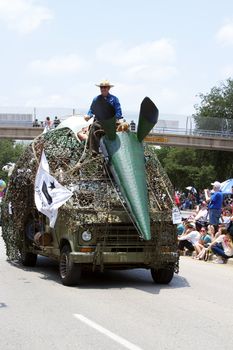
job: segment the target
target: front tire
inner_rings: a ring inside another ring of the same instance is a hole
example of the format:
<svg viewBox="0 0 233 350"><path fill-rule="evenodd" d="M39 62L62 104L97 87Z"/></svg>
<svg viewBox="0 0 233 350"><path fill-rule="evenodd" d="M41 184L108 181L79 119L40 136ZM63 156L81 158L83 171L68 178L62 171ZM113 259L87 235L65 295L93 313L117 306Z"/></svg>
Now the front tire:
<svg viewBox="0 0 233 350"><path fill-rule="evenodd" d="M157 269L151 268L151 274L153 279L155 283L162 284L166 284L170 283L173 277L174 273L175 272L171 269L165 268Z"/></svg>
<svg viewBox="0 0 233 350"><path fill-rule="evenodd" d="M65 245L61 250L60 260L59 265L59 269L60 275L63 285L69 286L76 285L80 281L81 273L81 269L79 265L72 262L70 258L70 254L71 250L69 245Z"/></svg>
<svg viewBox="0 0 233 350"><path fill-rule="evenodd" d="M27 248L29 245L28 235L27 234L31 228L33 222L32 215L29 216L25 226L24 234L23 238L24 237L21 248L20 249L20 262L21 262L23 266L33 267L36 265L37 259L37 254L31 253L32 252L27 252Z"/></svg>

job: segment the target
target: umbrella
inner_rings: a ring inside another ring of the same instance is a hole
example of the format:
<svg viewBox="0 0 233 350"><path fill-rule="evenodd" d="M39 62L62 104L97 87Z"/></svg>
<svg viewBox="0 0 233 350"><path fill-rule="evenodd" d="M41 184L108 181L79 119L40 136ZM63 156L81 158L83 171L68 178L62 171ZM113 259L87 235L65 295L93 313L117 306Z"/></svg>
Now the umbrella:
<svg viewBox="0 0 233 350"><path fill-rule="evenodd" d="M2 192L6 187L6 182L4 180L0 179L0 192Z"/></svg>
<svg viewBox="0 0 233 350"><path fill-rule="evenodd" d="M221 183L221 187L220 188L223 193L232 193L233 179L229 179Z"/></svg>
<svg viewBox="0 0 233 350"><path fill-rule="evenodd" d="M186 188L186 189L193 193L197 193L197 191L193 186L189 186L187 187Z"/></svg>

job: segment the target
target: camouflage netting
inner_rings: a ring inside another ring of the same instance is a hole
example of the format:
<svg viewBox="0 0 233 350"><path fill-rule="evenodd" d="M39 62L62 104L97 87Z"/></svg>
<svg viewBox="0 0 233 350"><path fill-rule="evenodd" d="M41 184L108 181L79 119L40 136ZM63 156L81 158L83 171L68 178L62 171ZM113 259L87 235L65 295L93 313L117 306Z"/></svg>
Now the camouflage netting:
<svg viewBox="0 0 233 350"><path fill-rule="evenodd" d="M93 224L97 222L107 223L117 218L111 215L112 210L123 209L125 205L124 201L115 184L110 176L103 157L99 155L93 158L86 147L85 142L80 143L69 128L62 128L38 136L26 150L19 160L11 176L8 186L8 190L3 203L2 213L3 217L3 228L2 233L6 246L7 254L9 259L17 259L19 255L19 250L22 245L22 241L23 234L28 217L34 207L34 182L42 151L44 149L50 168L50 173L63 185L73 191L73 195L68 202L59 209L60 213L67 218L67 225L72 225L74 222L73 217L81 226L85 223ZM172 195L173 191L172 184L161 166L157 158L153 147L145 146L145 153L149 199L152 220L162 224L171 220L171 211L173 204ZM12 215L8 213L12 211Z"/></svg>

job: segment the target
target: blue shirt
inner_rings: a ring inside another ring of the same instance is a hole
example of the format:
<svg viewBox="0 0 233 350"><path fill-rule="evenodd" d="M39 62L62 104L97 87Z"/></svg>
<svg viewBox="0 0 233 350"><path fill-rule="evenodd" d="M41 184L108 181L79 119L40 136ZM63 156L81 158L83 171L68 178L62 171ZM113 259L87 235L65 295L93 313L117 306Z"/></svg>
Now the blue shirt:
<svg viewBox="0 0 233 350"><path fill-rule="evenodd" d="M121 106L119 100L116 96L109 94L105 97L105 100L113 106L115 110L115 116L117 119L121 119L122 117L122 113ZM93 112L91 108L91 106L87 114L91 117L93 117ZM98 95L93 99L92 104L96 101L99 96L103 96L102 95Z"/></svg>
<svg viewBox="0 0 233 350"><path fill-rule="evenodd" d="M211 236L207 233L206 235L201 238L201 241L202 239L204 241L204 245L205 244L211 243Z"/></svg>
<svg viewBox="0 0 233 350"><path fill-rule="evenodd" d="M223 193L221 192L213 192L215 193L211 194L211 199L209 205L209 209L220 209L222 208L223 198Z"/></svg>

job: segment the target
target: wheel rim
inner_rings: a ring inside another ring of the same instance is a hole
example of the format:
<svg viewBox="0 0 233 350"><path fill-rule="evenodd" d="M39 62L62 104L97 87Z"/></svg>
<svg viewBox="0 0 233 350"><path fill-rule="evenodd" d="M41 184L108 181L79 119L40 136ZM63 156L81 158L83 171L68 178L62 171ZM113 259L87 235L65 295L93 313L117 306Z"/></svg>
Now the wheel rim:
<svg viewBox="0 0 233 350"><path fill-rule="evenodd" d="M67 275L69 268L69 260L67 255L63 253L61 256L60 261L60 273L62 278L65 278Z"/></svg>

